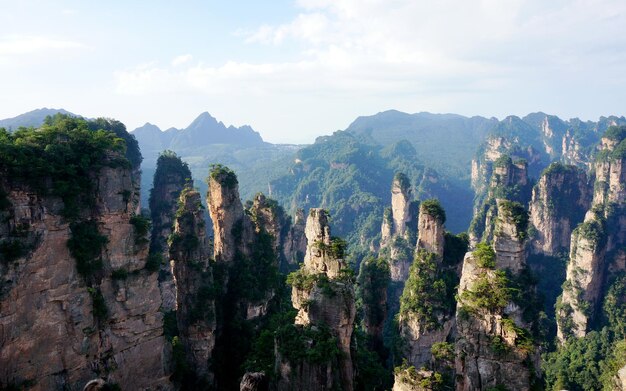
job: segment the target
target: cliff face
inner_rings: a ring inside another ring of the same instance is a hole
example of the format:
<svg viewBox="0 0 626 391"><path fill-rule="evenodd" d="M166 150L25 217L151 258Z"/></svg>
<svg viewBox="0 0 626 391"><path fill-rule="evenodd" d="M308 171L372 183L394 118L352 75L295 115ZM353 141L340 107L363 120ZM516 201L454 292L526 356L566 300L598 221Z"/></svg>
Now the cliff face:
<svg viewBox="0 0 626 391"><path fill-rule="evenodd" d="M519 202L525 205L530 199L530 194L531 190L528 175L527 163L524 161L518 161L514 162L508 155L502 155L491 165L491 178L489 184L486 188L482 201L478 206L469 230L470 242L473 246L482 241L491 241L493 238L494 230L498 211L496 199L503 198Z"/></svg>
<svg viewBox="0 0 626 391"><path fill-rule="evenodd" d="M408 362L417 368L423 368L432 358L431 349L433 344L446 341L451 334L454 326L454 313L437 304L429 303L431 297L416 287L438 281L443 274L444 235L445 231L444 225L445 215L439 204L429 200L421 203L418 220L419 234L416 248L417 254L401 299L401 304L399 320L400 332L406 344L405 356ZM411 305L415 301L424 302L419 304L431 307L431 314L422 313ZM446 295L445 289L435 294ZM430 286L426 289L436 290L436 286ZM443 302L445 298L436 298Z"/></svg>
<svg viewBox="0 0 626 391"><path fill-rule="evenodd" d="M250 238L252 235L251 230L252 228L248 221L243 221L244 211L239 195L238 188L238 183L235 174L228 170L214 170L208 180L209 191L208 192L208 201L210 217L213 223L214 237L214 256L216 261L220 263L231 264L234 260L236 251L243 251L239 238Z"/></svg>
<svg viewBox="0 0 626 391"><path fill-rule="evenodd" d="M467 248L467 240L444 232L445 213L437 200L425 200L420 206L418 222L420 228L416 252L400 301L400 309L398 319L399 331L403 341L403 365L395 368L394 390L423 390L453 387L454 369L453 359L454 341L456 333L455 306L455 291L459 281L458 266Z"/></svg>
<svg viewBox="0 0 626 391"><path fill-rule="evenodd" d="M622 247L626 241L626 219L624 215L626 200L626 172L623 153L618 146L624 143L622 130L621 138L603 137L601 143L601 149L594 164L595 180L592 206L585 216L584 222L572 232L570 257L562 296L557 304L558 336L562 342L569 336L583 337L589 330L591 325L598 316L605 288L608 269L614 272L623 268L619 261L622 255Z"/></svg>
<svg viewBox="0 0 626 391"><path fill-rule="evenodd" d="M285 244L286 232L290 230L283 210L276 202L259 195L244 208L240 200L237 178L231 170L222 166L216 166L211 171L208 179L209 189L207 202L215 236L213 254L215 260L214 271L215 285L219 287L219 299L216 303L217 320L217 336L213 361L215 367L216 385L217 389L234 389L240 384L242 367L247 356L253 348L253 343L270 316L276 312L281 298L277 296L281 279L278 272L281 259L280 254Z"/></svg>
<svg viewBox="0 0 626 391"><path fill-rule="evenodd" d="M525 231L519 224L525 213L521 205L501 200L498 204L498 221L496 225L494 247L484 244L478 245L476 251L466 254L460 283L456 317L458 333L456 344L456 356L457 390L484 390L504 384L509 390L529 390L539 370L539 356L538 347L531 334L533 317L524 316L524 312L534 305L528 302L523 303L532 293L532 287L525 286L519 297L512 295L510 289L521 276L526 265L523 251L524 239L519 234ZM503 270L509 270L509 277Z"/></svg>
<svg viewBox="0 0 626 391"><path fill-rule="evenodd" d="M303 265L292 282L292 304L298 311L295 321L297 334L312 327L326 329L335 340L336 348L341 352L334 358L337 362L333 365L333 357L322 357L320 361L302 360L296 361L278 354L277 364L280 374L278 390L295 390L299 389L322 390L340 387L345 390L352 390L354 373L352 363L350 345L354 328L355 311L353 282L347 274L341 244L331 239L327 213L321 209L311 209L306 224L307 249ZM279 340L278 351L284 350L284 346L289 343L285 340ZM321 342L314 339L310 342L314 345Z"/></svg>
<svg viewBox="0 0 626 391"><path fill-rule="evenodd" d="M156 261L165 260L159 267L159 285L163 303L161 308L165 311L172 311L176 306L176 290L169 262L170 258L167 240L172 231L180 194L187 182L191 180L191 173L188 167L179 157L172 153L163 153L158 159L153 181L153 187L150 193L149 205L151 213L152 225L150 249L150 254Z"/></svg>
<svg viewBox="0 0 626 391"><path fill-rule="evenodd" d="M257 232L263 231L271 236L273 250L279 257L279 268L285 272L293 269L303 260L306 250L305 222L302 209L297 211L293 221L278 204L277 201L266 198L262 193L258 193L255 197L252 203L248 208L249 214Z"/></svg>
<svg viewBox="0 0 626 391"><path fill-rule="evenodd" d="M362 261L358 278L358 295L361 299L363 304L363 321L365 332L370 339L372 347L382 356L386 355L383 340L383 335L384 325L388 315L387 291L390 280L390 275L389 266L385 258L381 258L367 257Z"/></svg>
<svg viewBox="0 0 626 391"><path fill-rule="evenodd" d="M409 267L412 260L413 244L411 243L415 237L415 224L414 220L409 180L403 173L398 173L394 178L391 189L391 193L392 203L391 208L386 210L383 219L381 230L381 249L388 254L392 281L403 284L408 276ZM403 288L400 286L399 291Z"/></svg>
<svg viewBox="0 0 626 391"><path fill-rule="evenodd" d="M574 228L583 220L585 211L589 209L591 200L591 195L586 174L574 166L565 166L554 162L542 175L537 184L533 189L530 209L531 225L537 230L532 242L532 251L537 254L544 254L548 256L556 256L560 253L569 251L571 234Z"/></svg>
<svg viewBox="0 0 626 391"><path fill-rule="evenodd" d="M442 213L440 207L429 208L428 200L420 206L418 221L418 236L416 250L424 250L434 254L439 258L443 260L444 250L444 241L445 229L443 223L444 223L445 215L441 215Z"/></svg>
<svg viewBox="0 0 626 391"><path fill-rule="evenodd" d="M4 247L9 242L15 251L11 253L4 250L0 268L2 283L0 300L0 385L27 385L34 390L81 389L91 379L101 377L130 389L171 389L164 350L163 318L159 310L161 303L156 274L144 269L148 252L145 232L132 219L139 208L138 195L139 173L137 166L115 164L124 157L110 151L104 160L98 160L88 167L92 193L83 195L94 201L90 206L72 205L75 218L68 218L69 198L62 199L17 178L1 175L0 186L8 204L1 210L0 237ZM58 185L58 178L40 178L51 189ZM73 155L84 151L71 150Z"/></svg>
<svg viewBox="0 0 626 391"><path fill-rule="evenodd" d="M282 248L282 256L284 261L281 265L281 271L290 271L297 267L300 261L304 259L304 255L306 251L305 223L304 212L302 209L298 209L295 214L293 223L290 227L286 237L284 240Z"/></svg>
<svg viewBox="0 0 626 391"><path fill-rule="evenodd" d="M493 245L496 256L496 267L503 270L509 270L514 273L518 274L526 265L525 241L528 222L528 215L521 204L501 199L497 199L498 219L494 236Z"/></svg>
<svg viewBox="0 0 626 391"><path fill-rule="evenodd" d="M186 353L186 361L196 375L211 383L213 382L213 375L209 364L212 357L215 344L216 316L215 300L216 295L210 262L210 249L203 216L200 194L195 190L187 188L180 194L180 205L175 222L170 248L172 266L176 287L176 314L179 336Z"/></svg>

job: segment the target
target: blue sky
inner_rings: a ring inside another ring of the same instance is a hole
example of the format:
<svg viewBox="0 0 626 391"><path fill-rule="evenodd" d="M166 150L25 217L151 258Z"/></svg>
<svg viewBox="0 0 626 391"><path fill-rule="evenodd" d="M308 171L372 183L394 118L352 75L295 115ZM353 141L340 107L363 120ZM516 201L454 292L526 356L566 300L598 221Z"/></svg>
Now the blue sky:
<svg viewBox="0 0 626 391"><path fill-rule="evenodd" d="M106 116L124 121L130 130L148 121L162 128L185 126L204 110L228 124L252 126L271 142L309 143L317 136L345 128L354 118L393 108L409 112L430 111L502 117L509 114L523 115L537 110L568 118L596 119L601 115L626 115L626 3L622 0L440 0L436 1L401 0L139 1L0 1L0 119L41 107L63 108L89 117Z"/></svg>

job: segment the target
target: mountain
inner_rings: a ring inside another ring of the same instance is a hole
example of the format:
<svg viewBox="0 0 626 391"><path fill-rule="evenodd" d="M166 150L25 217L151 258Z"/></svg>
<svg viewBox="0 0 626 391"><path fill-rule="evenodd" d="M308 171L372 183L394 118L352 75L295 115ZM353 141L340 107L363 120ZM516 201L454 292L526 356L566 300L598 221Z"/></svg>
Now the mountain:
<svg viewBox="0 0 626 391"><path fill-rule="evenodd" d="M189 126L183 129L171 128L163 132L155 125L148 123L141 127L134 130L133 133L139 141L145 148L144 152L147 154L155 150L161 151L165 149L169 149L177 151L193 148L202 147L218 144L222 144L244 146L249 146L262 145L264 142L260 134L249 126L245 125L239 128L232 126L226 127L221 121L219 122L206 111L197 117Z"/></svg>
<svg viewBox="0 0 626 391"><path fill-rule="evenodd" d="M142 183L142 205L148 205L148 191L151 187L158 157L165 150L174 151L189 167L201 192L205 192L207 188L204 179L210 166L217 163L225 164L238 173L242 198L251 199L258 191L267 191L269 181L280 176L286 171L294 153L300 147L291 145L276 145L264 142L259 133L247 125L239 127L227 126L206 112L199 115L190 125L183 129L170 128L164 131L149 122L131 132L138 141L144 157Z"/></svg>
<svg viewBox="0 0 626 391"><path fill-rule="evenodd" d="M366 140L384 145L389 145L404 139L409 141L415 149L421 161L442 174L468 179L470 174L470 162L476 150L490 129L494 127L499 121L494 118L474 117L470 118L454 114L434 114L425 112L410 114L394 110L390 110L370 116L359 117L345 130Z"/></svg>
<svg viewBox="0 0 626 391"><path fill-rule="evenodd" d="M43 124L44 121L47 116L52 116L58 113L78 116L63 109L55 109L41 108L10 118L0 120L0 128L5 128L9 130L14 130L20 127L37 127Z"/></svg>
<svg viewBox="0 0 626 391"><path fill-rule="evenodd" d="M460 186L426 166L412 144L404 139L386 147L375 143L367 143L349 131L337 131L331 136L319 137L314 144L298 151L288 174L270 182L270 195L291 209L321 207L329 209L338 235L345 236L350 244L368 247L369 241L379 235L384 208L391 200L389 187L396 173L401 172L407 176L415 199L438 197L450 211L449 228L456 232L465 230L471 218L471 210L472 194L469 188Z"/></svg>

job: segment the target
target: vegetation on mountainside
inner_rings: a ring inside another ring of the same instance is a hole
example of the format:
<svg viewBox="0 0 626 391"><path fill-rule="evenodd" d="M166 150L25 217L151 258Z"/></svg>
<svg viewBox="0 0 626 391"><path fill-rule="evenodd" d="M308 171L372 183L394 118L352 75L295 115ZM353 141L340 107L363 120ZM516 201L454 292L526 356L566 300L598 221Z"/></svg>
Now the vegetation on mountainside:
<svg viewBox="0 0 626 391"><path fill-rule="evenodd" d="M388 262L383 258L376 258L369 256L361 262L360 270L357 281L357 289L358 305L363 312L363 317L369 321L372 325L381 325L385 319L387 302L381 302L381 292L386 292L390 281L390 270Z"/></svg>
<svg viewBox="0 0 626 391"><path fill-rule="evenodd" d="M210 168L209 177L227 188L231 189L238 185L237 175L229 168L220 164L213 164Z"/></svg>
<svg viewBox="0 0 626 391"><path fill-rule="evenodd" d="M40 129L22 128L12 134L0 128L0 167L12 181L22 181L42 195L51 195L60 197L64 203L63 214L67 219L77 219L82 209L93 206L95 199L95 176L103 167L132 167L133 162L142 160L138 149L128 148L125 139L133 140L132 136L125 134L123 139L117 135L125 132L123 125L116 121L102 119L91 121L59 114L46 120L45 124ZM126 152L132 157L132 161L127 157Z"/></svg>
<svg viewBox="0 0 626 391"><path fill-rule="evenodd" d="M519 241L523 241L526 239L529 219L529 215L523 205L518 202L514 202L506 200L501 200L499 206L499 208L503 215L498 217L501 219L505 219L511 222L515 225L517 238Z"/></svg>
<svg viewBox="0 0 626 391"><path fill-rule="evenodd" d="M599 152L596 156L596 161L604 162L622 160L626 158L626 126L613 126L608 128L602 137L613 141L617 143L613 150L604 149Z"/></svg>
<svg viewBox="0 0 626 391"><path fill-rule="evenodd" d="M258 226L258 231L253 238L244 238L243 222L241 220L233 226L231 233L234 239L235 251L233 262L229 265L216 263L212 266L215 289L221 293L217 310L217 320L222 326L223 333L217 338L214 357L220 357L215 363L215 371L219 384L226 384L229 388L237 385L245 367L249 364L255 367L259 365L264 366L268 357L273 356L274 352L269 352L263 342L268 342L270 333L274 335L278 326L272 320L276 314L287 311L291 306L288 302L288 296L283 278L278 269L279 259L273 248L273 238L262 226ZM266 314L254 319L248 319L247 310L249 305L259 305L267 301ZM237 180L229 169L222 167L216 171L219 180L232 184ZM262 362L255 364L250 362L255 356ZM249 256L242 251L244 247L250 250ZM253 214L247 209L247 215ZM258 340L261 346L255 345Z"/></svg>
<svg viewBox="0 0 626 391"><path fill-rule="evenodd" d="M453 270L448 270L441 267L441 263L436 254L423 250L419 250L410 268L408 277L400 301L400 318L416 318L427 329L434 329L440 326L438 316L453 314L456 305L455 298L455 289L458 282L458 278Z"/></svg>
<svg viewBox="0 0 626 391"><path fill-rule="evenodd" d="M463 232L457 235L453 235L451 232L446 232L444 236L444 250L443 259L444 265L449 266L455 266L462 262L464 257L468 250L469 246L469 238L467 233Z"/></svg>
<svg viewBox="0 0 626 391"><path fill-rule="evenodd" d="M315 144L298 151L296 163L292 167L290 174L270 183L272 194L281 204L304 208L315 207L326 207L332 215L334 232L347 240L350 255L348 259L356 265L368 252L370 243L379 239L385 206L390 204L391 196L388 186L381 186L382 182L390 184L397 173L404 173L400 178L403 186L410 187L415 199L437 197L455 219L448 221L448 227L455 231L463 231L470 219L471 194L456 187L433 171L425 168L420 162L414 147L405 140L386 147L364 143L359 138L348 132L337 132L331 136L319 137Z"/></svg>
<svg viewBox="0 0 626 391"><path fill-rule="evenodd" d="M543 369L545 373L546 389L551 390L567 389L574 391L590 391L613 390L616 372L626 364L626 346L623 341L626 336L626 276L623 272L610 278L604 299L601 313L594 329L581 338L570 336L565 343L556 350L543 356Z"/></svg>
<svg viewBox="0 0 626 391"><path fill-rule="evenodd" d="M102 254L103 248L108 242L108 238L99 232L98 223L92 219L80 222L72 223L70 226L71 236L67 243L69 249L72 256L75 260L78 273L90 284L103 269Z"/></svg>
<svg viewBox="0 0 626 391"><path fill-rule="evenodd" d="M445 212L440 203L438 199L428 199L423 201L422 201L420 205L420 209L424 209L428 215L432 216L436 219L442 224L444 224L446 220L446 216Z"/></svg>

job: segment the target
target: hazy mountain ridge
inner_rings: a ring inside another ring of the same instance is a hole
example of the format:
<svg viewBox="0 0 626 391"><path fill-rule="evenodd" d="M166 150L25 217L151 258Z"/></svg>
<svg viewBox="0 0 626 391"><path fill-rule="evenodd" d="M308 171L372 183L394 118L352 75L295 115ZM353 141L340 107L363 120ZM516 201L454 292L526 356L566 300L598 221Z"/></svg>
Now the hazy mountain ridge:
<svg viewBox="0 0 626 391"><path fill-rule="evenodd" d="M59 113L75 116L77 115L63 109L56 109L43 108L30 111L11 118L8 118L0 120L0 128L5 128L9 130L15 130L21 127L37 127L42 125L47 116L52 116Z"/></svg>
<svg viewBox="0 0 626 391"><path fill-rule="evenodd" d="M264 143L260 134L247 125L239 127L230 126L226 127L223 122L218 121L207 112L203 112L190 125L183 129L169 128L163 132L158 126L148 123L132 131L140 143L146 147L145 153L148 155L155 151L161 151L166 149L179 150L215 144L227 144L245 146L260 145Z"/></svg>

